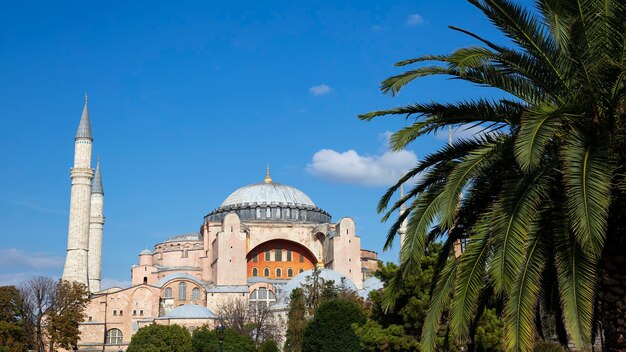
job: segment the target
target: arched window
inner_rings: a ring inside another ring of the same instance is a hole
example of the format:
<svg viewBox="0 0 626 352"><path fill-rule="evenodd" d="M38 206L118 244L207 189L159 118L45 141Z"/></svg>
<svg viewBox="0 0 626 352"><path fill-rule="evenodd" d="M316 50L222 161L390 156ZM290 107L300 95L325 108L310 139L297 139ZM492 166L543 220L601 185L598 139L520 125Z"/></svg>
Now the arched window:
<svg viewBox="0 0 626 352"><path fill-rule="evenodd" d="M299 269L299 273L305 272L304 271L304 269Z"/></svg>
<svg viewBox="0 0 626 352"><path fill-rule="evenodd" d="M268 290L265 288L260 288L256 290L255 290L250 294L249 298L249 302L252 303L261 303L269 306L273 305L276 301L276 297L275 295L272 291Z"/></svg>
<svg viewBox="0 0 626 352"><path fill-rule="evenodd" d="M167 289L166 287L164 294L164 298L173 298L172 293L172 289L168 287Z"/></svg>
<svg viewBox="0 0 626 352"><path fill-rule="evenodd" d="M257 207L256 210L256 218L259 219L261 218L261 211L260 207Z"/></svg>
<svg viewBox="0 0 626 352"><path fill-rule="evenodd" d="M271 218L271 209L272 208L268 207L266 209L266 218L269 219Z"/></svg>
<svg viewBox="0 0 626 352"><path fill-rule="evenodd" d="M148 281L147 277L144 277L143 280L143 284L147 284L147 280Z"/></svg>
<svg viewBox="0 0 626 352"><path fill-rule="evenodd" d="M287 276L289 277L293 277L293 269L289 268L287 272Z"/></svg>
<svg viewBox="0 0 626 352"><path fill-rule="evenodd" d="M123 340L123 336L122 332L118 329L114 328L107 331L105 339L105 344L113 345L117 345L121 344Z"/></svg>
<svg viewBox="0 0 626 352"><path fill-rule="evenodd" d="M269 277L270 275L270 269L268 268L264 268L264 275L265 277Z"/></svg>
<svg viewBox="0 0 626 352"><path fill-rule="evenodd" d="M256 277L257 275L258 277L258 270L256 267L252 269L252 276Z"/></svg>
<svg viewBox="0 0 626 352"><path fill-rule="evenodd" d="M276 277L280 277L282 276L282 272L281 268L277 268L276 271Z"/></svg>
<svg viewBox="0 0 626 352"><path fill-rule="evenodd" d="M180 282L178 286L179 290L178 295L178 299L181 300L186 300L186 283L184 282Z"/></svg>
<svg viewBox="0 0 626 352"><path fill-rule="evenodd" d="M200 298L200 289L196 287L197 288L193 288L192 293L192 300L199 300Z"/></svg>

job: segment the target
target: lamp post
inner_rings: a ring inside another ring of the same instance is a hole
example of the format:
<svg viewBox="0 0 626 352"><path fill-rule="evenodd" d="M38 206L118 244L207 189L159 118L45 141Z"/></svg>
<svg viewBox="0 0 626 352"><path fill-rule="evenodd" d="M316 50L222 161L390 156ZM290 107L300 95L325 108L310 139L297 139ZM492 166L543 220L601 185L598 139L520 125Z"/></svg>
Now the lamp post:
<svg viewBox="0 0 626 352"><path fill-rule="evenodd" d="M218 339L219 345L219 352L222 352L222 347L224 336L225 329L226 329L224 325L220 322L218 326L216 327L216 331Z"/></svg>

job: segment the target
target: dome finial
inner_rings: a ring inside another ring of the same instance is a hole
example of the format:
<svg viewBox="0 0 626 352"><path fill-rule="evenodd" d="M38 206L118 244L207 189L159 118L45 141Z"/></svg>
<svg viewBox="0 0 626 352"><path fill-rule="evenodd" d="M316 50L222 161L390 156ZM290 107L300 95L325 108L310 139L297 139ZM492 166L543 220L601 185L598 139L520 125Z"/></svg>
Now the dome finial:
<svg viewBox="0 0 626 352"><path fill-rule="evenodd" d="M270 176L270 168L269 161L266 166L266 176L264 180L264 183L269 184L267 183L272 183L272 178Z"/></svg>

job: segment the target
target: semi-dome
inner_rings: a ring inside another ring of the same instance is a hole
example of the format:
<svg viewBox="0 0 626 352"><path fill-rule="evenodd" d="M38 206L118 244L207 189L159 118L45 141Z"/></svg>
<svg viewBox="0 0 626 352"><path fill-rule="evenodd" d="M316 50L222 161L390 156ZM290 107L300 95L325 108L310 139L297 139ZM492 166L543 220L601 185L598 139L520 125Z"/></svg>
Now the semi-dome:
<svg viewBox="0 0 626 352"><path fill-rule="evenodd" d="M331 215L317 207L311 199L303 192L291 186L274 182L270 176L268 168L264 182L253 184L237 189L224 200L219 207L208 214L205 219L209 221L221 221L225 215L235 211L242 220L267 221L285 221L294 222L327 223L331 221Z"/></svg>
<svg viewBox="0 0 626 352"><path fill-rule="evenodd" d="M191 304L186 304L178 307L170 311L164 318L187 319L212 319L217 317L212 311L205 307L199 305Z"/></svg>
<svg viewBox="0 0 626 352"><path fill-rule="evenodd" d="M272 182L270 183L258 183L246 186L238 189L232 193L222 202L221 207L244 204L270 204L296 206L308 206L315 207L313 201L303 192L293 187L286 185Z"/></svg>

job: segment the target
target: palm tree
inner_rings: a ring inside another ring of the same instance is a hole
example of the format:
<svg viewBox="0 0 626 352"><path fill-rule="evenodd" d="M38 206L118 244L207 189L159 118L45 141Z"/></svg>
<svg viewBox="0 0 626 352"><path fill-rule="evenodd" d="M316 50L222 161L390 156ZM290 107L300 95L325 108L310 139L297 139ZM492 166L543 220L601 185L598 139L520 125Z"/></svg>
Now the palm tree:
<svg viewBox="0 0 626 352"><path fill-rule="evenodd" d="M363 121L385 115L397 115L412 119L412 123L391 135L392 149L400 150L419 137L447 128L482 126L483 134L460 140L426 157L388 190L378 204L385 221L404 204L408 209L391 226L385 248L390 246L402 222L408 219L408 228L401 252L401 275L410 275L430 242L440 240L444 244L422 333L423 351L433 351L442 314L447 314L450 332L461 341L471 340L474 320L479 314L485 297L491 295L502 300L505 323L505 346L507 351L529 351L541 333L537 317L539 309L553 311L564 326L559 335L563 344L569 338L579 347L590 346L601 327L606 351L626 349L625 303L623 297L626 290L626 221L620 221L626 214L626 3L622 0L534 0L536 10L530 10L510 0L470 0L512 43L508 46L490 41L465 29L449 27L473 38L479 45L459 49L448 55L428 55L399 62L397 66L418 66L382 82L381 91L394 95L417 77L443 75L502 90L506 99L480 99L446 103L419 103L360 115ZM395 203L389 202L399 187L407 182L415 183L407 194ZM458 258L449 259L455 244L462 238L469 240L465 250Z"/></svg>

